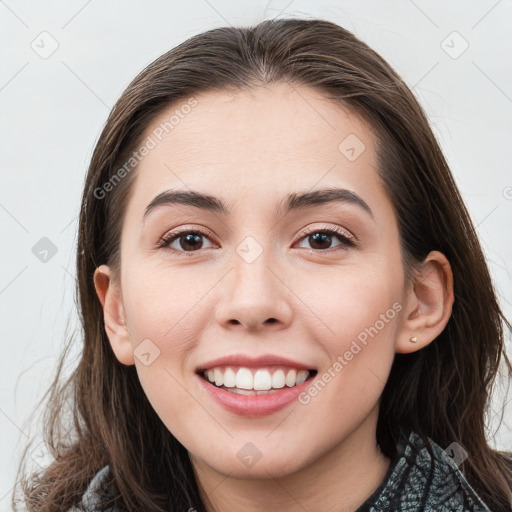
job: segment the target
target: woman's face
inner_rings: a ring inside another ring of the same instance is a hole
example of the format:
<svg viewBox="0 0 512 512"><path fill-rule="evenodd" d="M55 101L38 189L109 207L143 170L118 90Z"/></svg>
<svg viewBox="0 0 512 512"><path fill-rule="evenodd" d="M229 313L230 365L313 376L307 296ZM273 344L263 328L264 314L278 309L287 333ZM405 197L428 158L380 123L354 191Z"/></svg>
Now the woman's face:
<svg viewBox="0 0 512 512"><path fill-rule="evenodd" d="M141 159L124 219L121 242L121 265L118 312L126 321L127 335L108 333L115 353L123 364L135 364L144 391L161 420L190 453L193 460L223 474L242 477L285 475L363 444L375 436L378 405L400 337L406 297L396 217L377 173L376 140L368 125L312 88L276 84L247 92L202 94L190 109L175 104L153 122L146 134L157 144ZM150 206L157 196L169 192L182 192L181 201L162 199ZM231 389L227 391L207 382L201 370L209 370L211 378ZM209 200L191 199L192 193L209 196ZM172 129L161 127L174 114ZM164 238L174 233L176 237L160 247ZM248 391L255 386L265 393Z"/></svg>

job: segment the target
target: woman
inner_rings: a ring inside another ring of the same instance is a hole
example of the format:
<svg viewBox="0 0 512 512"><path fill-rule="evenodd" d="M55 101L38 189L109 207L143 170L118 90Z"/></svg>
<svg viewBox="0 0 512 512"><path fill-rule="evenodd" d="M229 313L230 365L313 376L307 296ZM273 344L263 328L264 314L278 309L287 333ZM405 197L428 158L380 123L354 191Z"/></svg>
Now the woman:
<svg viewBox="0 0 512 512"><path fill-rule="evenodd" d="M195 36L157 59L135 78L114 107L94 151L83 194L77 257L78 288L84 332L84 349L74 375L61 387L57 377L51 391L45 432L57 460L23 487L29 510L200 510L345 510L511 511L512 456L490 449L485 436L484 412L503 352L503 323L510 327L500 309L475 231L445 160L417 100L389 64L351 33L325 20L280 20L245 28L221 28ZM75 436L66 442L52 428L60 420L66 393L71 391Z"/></svg>

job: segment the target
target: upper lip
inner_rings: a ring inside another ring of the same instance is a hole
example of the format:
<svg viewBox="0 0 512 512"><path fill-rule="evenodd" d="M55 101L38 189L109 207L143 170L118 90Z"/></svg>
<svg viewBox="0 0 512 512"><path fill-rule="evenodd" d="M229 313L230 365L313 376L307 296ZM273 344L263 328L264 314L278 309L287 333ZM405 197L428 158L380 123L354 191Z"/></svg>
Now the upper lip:
<svg viewBox="0 0 512 512"><path fill-rule="evenodd" d="M315 369L310 366L290 359L275 355L270 354L254 357L242 354L235 354L222 357L209 361L199 366L197 371L199 372L219 366L238 366L250 368L259 368L271 366L284 366L302 370L308 370Z"/></svg>

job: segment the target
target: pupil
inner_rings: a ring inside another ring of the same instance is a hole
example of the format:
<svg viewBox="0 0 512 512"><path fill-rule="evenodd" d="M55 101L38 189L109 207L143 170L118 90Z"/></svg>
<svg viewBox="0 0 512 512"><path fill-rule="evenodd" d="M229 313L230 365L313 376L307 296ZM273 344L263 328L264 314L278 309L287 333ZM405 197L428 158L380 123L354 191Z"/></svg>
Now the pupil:
<svg viewBox="0 0 512 512"><path fill-rule="evenodd" d="M329 246L329 244L332 236L324 233L316 233L312 235L309 237L313 240L315 244L319 243L321 244L326 242L326 240Z"/></svg>
<svg viewBox="0 0 512 512"><path fill-rule="evenodd" d="M201 240L201 236L203 235L190 233L191 234L188 234L183 237L181 237L185 239L185 244L181 243L182 249L186 249L185 245L189 245L192 249L196 249L202 245Z"/></svg>

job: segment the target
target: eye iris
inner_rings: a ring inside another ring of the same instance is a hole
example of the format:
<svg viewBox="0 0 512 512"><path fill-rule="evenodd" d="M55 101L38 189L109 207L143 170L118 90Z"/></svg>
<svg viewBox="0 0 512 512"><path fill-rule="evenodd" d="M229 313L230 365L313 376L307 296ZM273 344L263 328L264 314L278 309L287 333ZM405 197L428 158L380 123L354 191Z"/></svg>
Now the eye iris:
<svg viewBox="0 0 512 512"><path fill-rule="evenodd" d="M328 245L330 245L332 237L332 235L324 233L316 233L309 236L310 240L314 240L312 245L319 243L321 244L326 241L328 242ZM324 248L326 247L322 247L320 248Z"/></svg>
<svg viewBox="0 0 512 512"><path fill-rule="evenodd" d="M180 245L182 249L187 249L186 245L189 245L188 249L196 249L201 248L202 244L202 235L200 234L194 233L190 233L180 237ZM183 243L183 239L185 239L186 240L185 244Z"/></svg>

